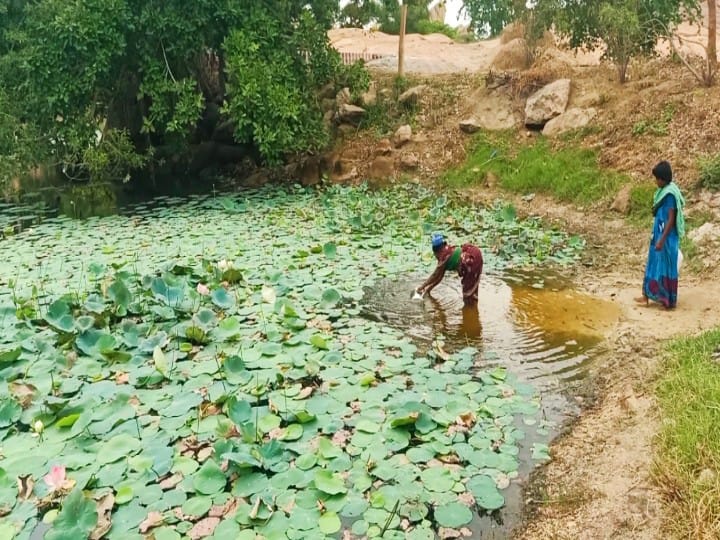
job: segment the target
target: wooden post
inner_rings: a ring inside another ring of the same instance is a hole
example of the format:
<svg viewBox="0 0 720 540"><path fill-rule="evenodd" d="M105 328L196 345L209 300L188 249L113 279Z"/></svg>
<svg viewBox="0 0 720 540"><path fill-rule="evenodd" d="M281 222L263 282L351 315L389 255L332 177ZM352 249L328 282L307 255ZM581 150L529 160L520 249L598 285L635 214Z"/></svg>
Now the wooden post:
<svg viewBox="0 0 720 540"><path fill-rule="evenodd" d="M404 42L406 30L407 13L408 7L404 2L401 6L401 16L400 25L399 40L398 63L398 77L403 77L404 73Z"/></svg>

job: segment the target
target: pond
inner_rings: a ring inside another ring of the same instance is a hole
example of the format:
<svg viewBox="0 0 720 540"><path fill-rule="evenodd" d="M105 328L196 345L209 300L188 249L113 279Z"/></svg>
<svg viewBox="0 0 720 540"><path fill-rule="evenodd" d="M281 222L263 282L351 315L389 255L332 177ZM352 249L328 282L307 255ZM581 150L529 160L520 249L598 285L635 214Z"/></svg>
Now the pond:
<svg viewBox="0 0 720 540"><path fill-rule="evenodd" d="M125 208L120 215L78 221L52 216L2 240L0 311L0 447L0 538L44 537L49 539L102 538L255 538L256 533L270 539L369 537L424 539L450 529L487 534L506 529L520 510L519 485L534 464L545 461L553 423L572 411L563 394L563 381L580 377L609 317L587 317L587 299L552 284L549 269L575 262L583 241L517 218L512 207L472 208L412 184L377 192L335 186L314 191L291 187L228 194L161 199ZM473 240L485 248L485 272L479 317L463 317L456 283L447 278L432 299L412 304L408 292L433 267L427 239L432 230L444 230L453 238Z"/></svg>

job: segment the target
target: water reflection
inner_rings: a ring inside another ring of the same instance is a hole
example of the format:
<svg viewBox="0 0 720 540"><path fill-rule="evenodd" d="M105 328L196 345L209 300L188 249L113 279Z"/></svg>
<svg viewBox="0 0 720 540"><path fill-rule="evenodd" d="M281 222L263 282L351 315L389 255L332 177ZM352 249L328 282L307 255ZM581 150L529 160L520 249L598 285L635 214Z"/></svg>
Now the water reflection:
<svg viewBox="0 0 720 540"><path fill-rule="evenodd" d="M558 424L577 413L577 404L567 393L570 384L583 378L600 342L612 330L621 313L616 305L570 290L563 281L545 276L510 274L483 276L480 287L478 309L464 308L460 283L448 277L429 295L422 300L408 300L413 284L421 281L423 276L412 276L380 283L367 290L363 300L365 316L395 326L421 346L430 347L434 339L442 337L445 351L451 352L469 345L481 350L475 363L479 368L503 365L521 379L532 383L542 396L543 417ZM522 485L514 481L504 492L507 505L493 515L476 518L470 526L474 538L507 539L523 517ZM526 437L520 448L520 477L527 478L532 467L531 446L539 438L525 426Z"/></svg>

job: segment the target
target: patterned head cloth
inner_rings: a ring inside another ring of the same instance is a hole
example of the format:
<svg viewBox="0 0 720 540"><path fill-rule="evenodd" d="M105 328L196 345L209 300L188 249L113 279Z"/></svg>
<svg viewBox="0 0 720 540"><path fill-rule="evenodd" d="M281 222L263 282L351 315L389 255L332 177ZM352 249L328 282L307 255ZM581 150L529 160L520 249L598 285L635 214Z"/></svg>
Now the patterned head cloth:
<svg viewBox="0 0 720 540"><path fill-rule="evenodd" d="M432 234L431 239L431 243L433 251L435 251L441 248L445 243L445 240L444 236L440 233L436 232Z"/></svg>

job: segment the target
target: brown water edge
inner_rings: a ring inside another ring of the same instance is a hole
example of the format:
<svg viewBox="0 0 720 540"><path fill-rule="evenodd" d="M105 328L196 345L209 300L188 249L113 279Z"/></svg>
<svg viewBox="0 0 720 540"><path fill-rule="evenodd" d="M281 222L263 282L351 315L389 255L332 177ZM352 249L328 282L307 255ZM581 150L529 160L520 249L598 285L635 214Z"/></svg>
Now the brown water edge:
<svg viewBox="0 0 720 540"><path fill-rule="evenodd" d="M422 281L425 276L406 276L380 282L367 291L362 303L364 316L401 329L422 350L428 351L439 344L448 354L471 345L479 350L476 361L477 369L504 366L521 381L533 384L541 398L541 425L527 425L519 418L515 423L527 434L520 446L518 477L503 492L507 503L500 511L477 517L469 526L474 538L497 540L509 538L526 518L525 496L532 475L539 471L531 456L534 442L548 443L562 432L580 412L581 396L590 393L588 371L593 361L605 352L602 343L619 322L621 311L616 304L581 293L562 275L534 272L509 272L482 276L478 309L463 309L460 280L448 276L432 293L421 301L409 299L413 287ZM544 427L550 434L539 435L537 427Z"/></svg>

